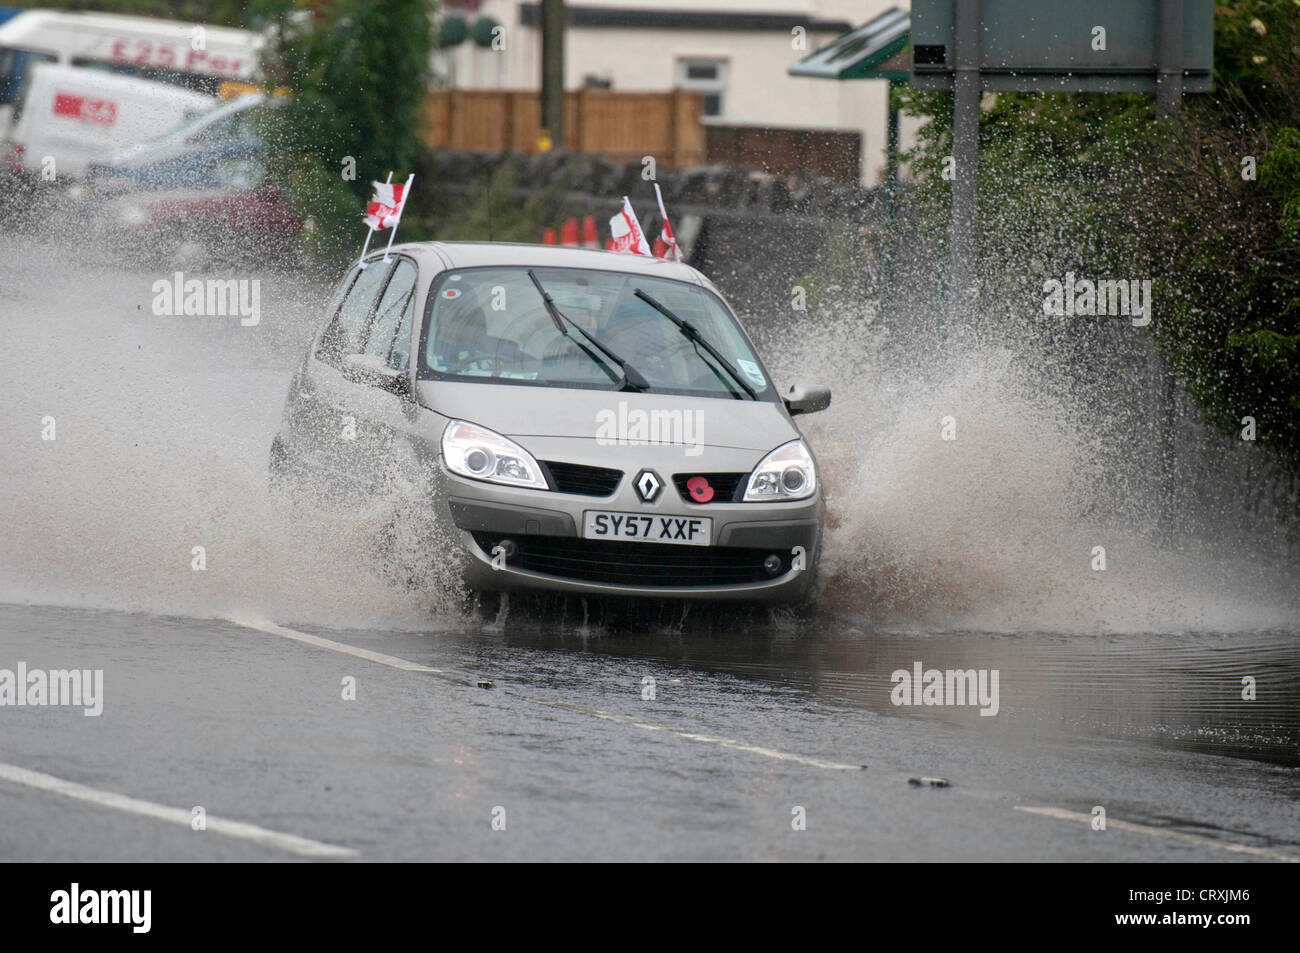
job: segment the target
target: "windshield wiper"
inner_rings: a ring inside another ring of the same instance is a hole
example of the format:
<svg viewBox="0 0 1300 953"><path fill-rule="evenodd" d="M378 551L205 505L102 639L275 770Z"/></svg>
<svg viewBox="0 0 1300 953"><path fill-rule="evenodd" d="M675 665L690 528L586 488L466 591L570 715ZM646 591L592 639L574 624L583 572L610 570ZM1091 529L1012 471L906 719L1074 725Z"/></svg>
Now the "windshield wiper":
<svg viewBox="0 0 1300 953"><path fill-rule="evenodd" d="M617 390L645 391L650 389L650 384L635 368L574 321L558 309L550 295L530 267L526 272L543 298L548 313L562 335L573 340L565 326L565 322L571 325L589 342L621 369L622 375ZM576 342L580 349L594 360L599 361L587 348Z"/></svg>
<svg viewBox="0 0 1300 953"><path fill-rule="evenodd" d="M709 354L743 389L751 399L758 400L756 392L731 364L698 330L692 323L676 314L638 287L633 293L657 311L673 322L687 339L702 346Z"/></svg>

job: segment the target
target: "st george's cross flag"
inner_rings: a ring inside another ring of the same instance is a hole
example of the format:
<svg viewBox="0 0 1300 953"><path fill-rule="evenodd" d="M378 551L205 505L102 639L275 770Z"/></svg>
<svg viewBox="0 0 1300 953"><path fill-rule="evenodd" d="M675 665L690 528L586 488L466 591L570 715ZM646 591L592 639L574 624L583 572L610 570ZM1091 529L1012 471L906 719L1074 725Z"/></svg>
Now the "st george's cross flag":
<svg viewBox="0 0 1300 953"><path fill-rule="evenodd" d="M364 222L373 230L383 230L396 225L400 219L407 194L408 183L381 183L376 181L372 183L374 187L374 193L366 208Z"/></svg>
<svg viewBox="0 0 1300 953"><path fill-rule="evenodd" d="M384 262L391 261L389 255L398 225L414 178L414 174L409 175L405 183L391 183L392 175L390 171L388 182L373 182L374 194L367 204L363 220L368 227L367 237L363 246L359 267L366 268L367 264L364 259L374 232L391 228L389 242L384 254Z"/></svg>
<svg viewBox="0 0 1300 953"><path fill-rule="evenodd" d="M653 256L628 198L624 195L622 209L610 219L611 237L610 248L614 251Z"/></svg>

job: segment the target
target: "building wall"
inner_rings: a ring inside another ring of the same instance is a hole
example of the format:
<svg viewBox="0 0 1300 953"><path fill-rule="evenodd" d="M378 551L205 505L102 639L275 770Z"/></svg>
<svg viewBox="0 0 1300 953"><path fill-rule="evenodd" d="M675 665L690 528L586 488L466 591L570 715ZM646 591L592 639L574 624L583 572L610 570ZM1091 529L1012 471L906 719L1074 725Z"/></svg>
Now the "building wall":
<svg viewBox="0 0 1300 953"><path fill-rule="evenodd" d="M727 70L723 122L800 128L853 130L861 133L863 182L872 185L883 178L886 161L888 84L884 81L839 82L787 76L786 67L839 35L836 30L809 28L806 50L796 50L789 29L700 30L647 27L572 27L566 37L566 89L580 88L589 75L608 81L615 90L667 90L679 85L679 61L685 57L725 60ZM460 88L536 89L540 82L540 30L522 25L520 0L479 0L476 12L462 11L468 22L480 15L490 16L505 27L505 51L483 49L468 41L435 59L435 68ZM892 6L908 6L908 0L565 0L568 7L618 8L636 11L675 11L782 14L807 18L810 26L820 21L845 21L856 27ZM905 122L903 145L908 146L912 126Z"/></svg>

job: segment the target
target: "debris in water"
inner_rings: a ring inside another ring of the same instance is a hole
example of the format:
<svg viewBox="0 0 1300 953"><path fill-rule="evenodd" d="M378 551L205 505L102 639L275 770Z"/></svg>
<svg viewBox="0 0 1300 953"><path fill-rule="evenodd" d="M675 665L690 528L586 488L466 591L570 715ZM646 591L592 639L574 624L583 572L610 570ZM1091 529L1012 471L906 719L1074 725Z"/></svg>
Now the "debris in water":
<svg viewBox="0 0 1300 953"><path fill-rule="evenodd" d="M926 777L920 778L908 778L909 786L916 787L928 786L932 788L946 788L951 786L949 780L942 778Z"/></svg>

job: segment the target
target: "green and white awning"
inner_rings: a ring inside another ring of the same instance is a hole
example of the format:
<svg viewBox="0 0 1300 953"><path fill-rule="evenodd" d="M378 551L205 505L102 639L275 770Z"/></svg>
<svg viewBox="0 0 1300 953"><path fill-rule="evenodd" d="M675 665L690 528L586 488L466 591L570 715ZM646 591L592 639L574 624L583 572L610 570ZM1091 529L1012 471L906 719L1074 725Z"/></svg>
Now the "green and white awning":
<svg viewBox="0 0 1300 953"><path fill-rule="evenodd" d="M838 80L859 79L885 79L905 83L910 77L910 65L907 49L910 40L911 20L909 12L893 7L867 23L841 36L830 44L812 53L787 69L788 75Z"/></svg>

